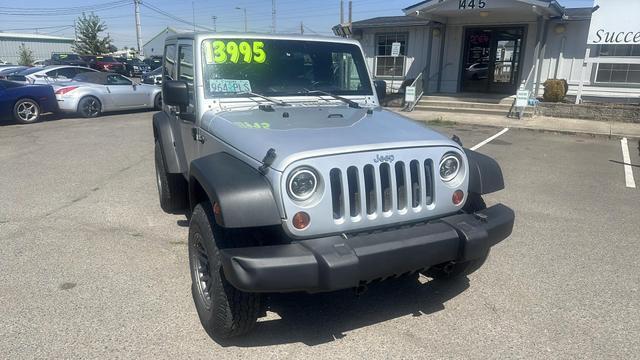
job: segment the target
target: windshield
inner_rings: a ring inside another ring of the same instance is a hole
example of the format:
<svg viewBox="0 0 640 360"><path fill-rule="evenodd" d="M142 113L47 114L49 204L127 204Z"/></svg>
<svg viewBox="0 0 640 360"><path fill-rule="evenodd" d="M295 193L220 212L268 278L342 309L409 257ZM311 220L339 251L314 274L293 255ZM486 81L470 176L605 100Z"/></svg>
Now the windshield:
<svg viewBox="0 0 640 360"><path fill-rule="evenodd" d="M78 60L81 58L76 54L53 54L52 57L52 59L57 60Z"/></svg>
<svg viewBox="0 0 640 360"><path fill-rule="evenodd" d="M17 74L20 75L30 75L30 74L38 72L43 70L42 68L34 67L33 68L29 68L21 71Z"/></svg>
<svg viewBox="0 0 640 360"><path fill-rule="evenodd" d="M301 95L310 90L318 90L338 95L373 95L366 67L359 47L352 44L291 40L249 39L213 39L203 41L203 67L205 95L207 98L233 96L250 92L271 96Z"/></svg>
<svg viewBox="0 0 640 360"><path fill-rule="evenodd" d="M95 59L100 62L116 62L115 58L114 58L110 56L99 56Z"/></svg>

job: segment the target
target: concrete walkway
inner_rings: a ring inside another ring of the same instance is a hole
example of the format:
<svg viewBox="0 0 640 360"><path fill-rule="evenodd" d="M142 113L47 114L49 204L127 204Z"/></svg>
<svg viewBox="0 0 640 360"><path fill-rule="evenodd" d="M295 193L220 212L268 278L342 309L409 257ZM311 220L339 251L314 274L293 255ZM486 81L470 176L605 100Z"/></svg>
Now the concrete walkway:
<svg viewBox="0 0 640 360"><path fill-rule="evenodd" d="M388 109L418 121L440 123L453 122L463 124L467 124L500 127L518 128L576 134L585 134L636 138L640 138L640 124L636 124L611 121L607 122L601 121L572 119L538 116L534 118L512 119L505 116L485 115L458 113L447 113L427 111L402 112L396 108L388 108Z"/></svg>

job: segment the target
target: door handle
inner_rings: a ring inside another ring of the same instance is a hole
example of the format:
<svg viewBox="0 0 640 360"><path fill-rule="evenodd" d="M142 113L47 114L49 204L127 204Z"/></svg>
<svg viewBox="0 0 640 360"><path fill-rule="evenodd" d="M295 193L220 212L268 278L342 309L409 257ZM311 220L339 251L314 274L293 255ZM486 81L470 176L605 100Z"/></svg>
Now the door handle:
<svg viewBox="0 0 640 360"><path fill-rule="evenodd" d="M192 130L192 136L195 142L196 141L197 141L204 144L205 140L204 136L198 133L198 129L195 127L193 127Z"/></svg>

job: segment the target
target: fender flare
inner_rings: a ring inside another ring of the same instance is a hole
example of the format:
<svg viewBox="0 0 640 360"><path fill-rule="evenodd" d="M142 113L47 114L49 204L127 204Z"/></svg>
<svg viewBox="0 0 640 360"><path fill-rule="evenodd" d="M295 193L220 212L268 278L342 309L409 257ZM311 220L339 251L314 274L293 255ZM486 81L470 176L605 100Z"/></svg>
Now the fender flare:
<svg viewBox="0 0 640 360"><path fill-rule="evenodd" d="M186 169L182 164L175 145L176 141L171 125L170 120L166 113L162 112L159 112L153 115L153 124L154 138L159 141L164 158L165 164L168 173L186 173Z"/></svg>
<svg viewBox="0 0 640 360"><path fill-rule="evenodd" d="M226 153L216 153L191 161L189 176L189 192L192 209L198 200L198 183L208 197L212 204L217 203L220 208L220 213L215 215L216 221L220 226L228 228L242 228L280 225L282 221L270 183L264 176L255 169L238 159Z"/></svg>
<svg viewBox="0 0 640 360"><path fill-rule="evenodd" d="M471 193L476 193L482 195L499 191L504 189L505 185L501 168L497 161L488 156L468 149L464 149L469 163L469 187L468 191Z"/></svg>

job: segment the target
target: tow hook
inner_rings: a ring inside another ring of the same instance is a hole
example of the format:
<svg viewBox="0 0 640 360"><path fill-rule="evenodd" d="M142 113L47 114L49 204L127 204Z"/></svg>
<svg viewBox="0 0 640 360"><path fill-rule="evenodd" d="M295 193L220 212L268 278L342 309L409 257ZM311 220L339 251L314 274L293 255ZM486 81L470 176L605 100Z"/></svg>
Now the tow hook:
<svg viewBox="0 0 640 360"><path fill-rule="evenodd" d="M442 271L447 274L449 274L453 272L455 266L455 262L453 261L451 261L442 266Z"/></svg>
<svg viewBox="0 0 640 360"><path fill-rule="evenodd" d="M364 284L362 284L354 288L355 295L358 296L359 296L363 294L368 290L368 286Z"/></svg>

